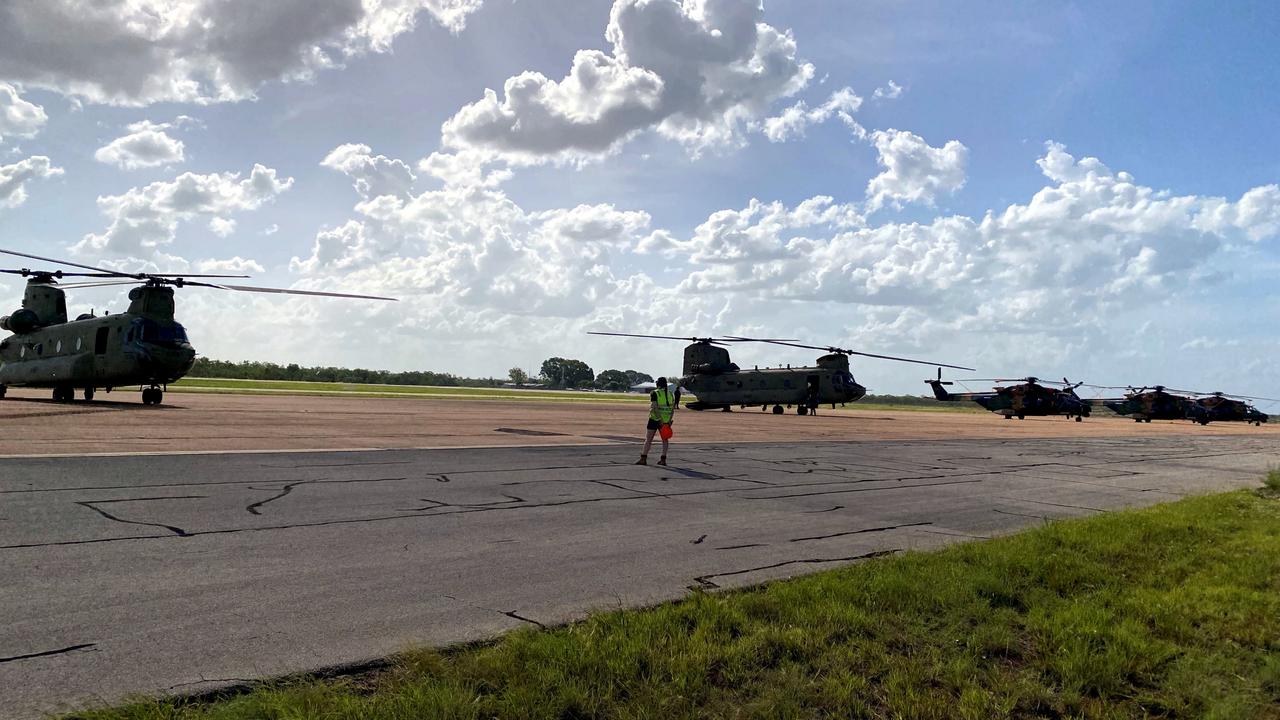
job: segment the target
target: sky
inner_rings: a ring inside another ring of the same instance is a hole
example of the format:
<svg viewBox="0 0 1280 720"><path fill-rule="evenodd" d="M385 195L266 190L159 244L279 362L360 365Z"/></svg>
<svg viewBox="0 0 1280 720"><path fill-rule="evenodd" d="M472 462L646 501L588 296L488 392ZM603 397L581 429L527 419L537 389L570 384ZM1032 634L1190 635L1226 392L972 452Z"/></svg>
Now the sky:
<svg viewBox="0 0 1280 720"><path fill-rule="evenodd" d="M587 331L776 337L978 368L952 377L1065 377L1101 385L1155 385L1279 397L1280 93L1275 92L1280 10L1267 2L944 2L869 0L282 0L263 4L204 0L0 2L0 248L117 268L166 272L244 272L259 285L395 296L397 304L181 289L178 314L202 356L503 377L512 366L533 371L550 355L580 358L599 371L613 367L668 375L679 371L682 343L588 337ZM853 374L874 393L920 393L932 367L855 358ZM742 367L812 363L815 352L746 343L731 350ZM72 311L125 309L123 288L69 290ZM22 280L0 278L0 308L20 306Z"/></svg>

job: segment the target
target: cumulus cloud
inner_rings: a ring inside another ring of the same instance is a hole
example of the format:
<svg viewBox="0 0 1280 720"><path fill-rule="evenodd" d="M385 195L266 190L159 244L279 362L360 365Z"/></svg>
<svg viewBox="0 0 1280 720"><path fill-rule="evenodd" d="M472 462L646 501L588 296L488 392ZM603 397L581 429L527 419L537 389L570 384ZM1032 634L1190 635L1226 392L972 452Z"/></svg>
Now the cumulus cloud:
<svg viewBox="0 0 1280 720"><path fill-rule="evenodd" d="M279 178L276 170L257 164L246 178L237 173L183 174L171 181L161 181L134 188L120 195L98 197L97 203L100 211L110 219L110 225L101 233L87 235L73 248L74 252L97 256L106 254L138 258L154 257L159 249L172 243L180 223L207 217L214 232L234 230L234 223L227 217L232 214L256 209L290 188L294 178Z"/></svg>
<svg viewBox="0 0 1280 720"><path fill-rule="evenodd" d="M49 158L45 156L31 156L16 163L0 166L0 208L5 207L12 208L23 204L27 198L26 185L27 181L54 177L64 174L62 168L53 166Z"/></svg>
<svg viewBox="0 0 1280 720"><path fill-rule="evenodd" d="M47 121L47 116L42 106L30 102L22 98L16 88L8 83L0 82L0 143L6 136L28 138L33 137Z"/></svg>
<svg viewBox="0 0 1280 720"><path fill-rule="evenodd" d="M352 178L356 191L365 199L386 195L407 195L416 178L411 168L404 162L381 155L373 156L369 146L361 144L344 144L331 151L320 164L324 167L336 170Z"/></svg>
<svg viewBox="0 0 1280 720"><path fill-rule="evenodd" d="M795 138L803 137L809 126L825 122L835 115L861 139L866 133L865 129L853 119L852 115L861 107L862 98L846 87L834 92L825 103L810 109L804 101L800 101L783 111L780 115L766 119L763 124L763 132L771 142L781 142Z"/></svg>
<svg viewBox="0 0 1280 720"><path fill-rule="evenodd" d="M183 141L170 137L165 131L172 126L167 123L158 124L146 120L128 125L129 134L117 138L97 150L94 155L95 159L100 162L113 165L125 170L129 170L181 163L185 158Z"/></svg>
<svg viewBox="0 0 1280 720"><path fill-rule="evenodd" d="M951 140L941 147L931 147L923 138L908 131L891 129L873 132L870 136L878 152L878 162L885 169L869 181L866 192L869 210L874 211L888 204L900 207L905 203L922 203L932 206L939 194L954 192L964 186L968 148L958 141Z"/></svg>
<svg viewBox="0 0 1280 720"><path fill-rule="evenodd" d="M395 37L412 29L423 12L452 31L461 30L467 16L480 7L482 0L278 0L250 3L215 0L132 0L128 2L95 2L91 0L44 0L0 4L0 77L32 86L46 88L92 102L134 106L166 101L206 103L247 99L261 85L270 80L304 78L360 53L388 51Z"/></svg>
<svg viewBox="0 0 1280 720"><path fill-rule="evenodd" d="M644 242L693 267L678 287L687 292L719 295L746 292L784 299L886 308L888 323L905 316L933 329L943 325L1010 332L1072 332L1100 323L1106 314L1147 304L1209 284L1221 273L1217 263L1236 241L1253 242L1276 237L1280 229L1259 218L1273 217L1280 204L1270 186L1252 189L1233 202L1222 198L1174 195L1137 184L1128 173L1112 172L1094 158L1075 159L1060 145L1050 144L1040 163L1051 183L1027 201L981 217L946 216L924 223L868 224L849 207L833 204L829 198L816 198L793 208L753 201L744 211L717 211L685 241L654 233ZM797 215L819 222L796 221Z"/></svg>
<svg viewBox="0 0 1280 720"><path fill-rule="evenodd" d="M210 231L219 237L226 238L235 232L237 224L234 219L219 217L215 217L210 220L209 225Z"/></svg>
<svg viewBox="0 0 1280 720"><path fill-rule="evenodd" d="M904 88L892 80L888 80L887 86L877 87L873 92L872 96L874 100L891 100L899 98L904 93Z"/></svg>
<svg viewBox="0 0 1280 720"><path fill-rule="evenodd" d="M482 99L459 110L442 128L445 145L457 150L471 149L497 155L512 163L577 162L611 152L640 131L653 129L696 150L737 140L745 123L761 116L775 100L794 94L808 84L814 67L797 59L794 37L763 22L763 9L758 0L615 0L606 32L611 51L581 50L575 56L568 74L558 82L532 71L507 79L502 96L488 89Z"/></svg>
<svg viewBox="0 0 1280 720"><path fill-rule="evenodd" d="M297 287L385 294L411 300L390 310L296 299L242 307L255 316L263 333L287 324L295 357L320 361L352 344L408 366L418 366L424 343L453 371L490 372L469 367L480 357L507 357L515 346L525 358L563 353L563 341L588 329L624 328L673 334L716 331L811 338L924 357L977 362L983 357L1061 364L1062 354L1104 347L1120 313L1132 317L1171 298L1198 298L1242 263L1243 253L1267 251L1278 234L1264 221L1275 206L1268 185L1233 199L1177 195L1142 185L1132 177L1051 144L1040 159L1047 183L1027 200L978 216L952 215L921 222L873 222L861 213L862 205L820 196L794 204L756 201L713 213L687 234L661 228L643 211L598 204L533 212L518 205L497 186L465 182L463 173L439 189L401 195L359 196L352 218L318 234L310 253L292 261ZM657 348L592 344L589 357L662 356ZM881 381L899 371L887 367L875 370ZM312 318L324 333L305 334ZM743 350L740 362L763 356ZM224 331L240 339L231 323Z"/></svg>

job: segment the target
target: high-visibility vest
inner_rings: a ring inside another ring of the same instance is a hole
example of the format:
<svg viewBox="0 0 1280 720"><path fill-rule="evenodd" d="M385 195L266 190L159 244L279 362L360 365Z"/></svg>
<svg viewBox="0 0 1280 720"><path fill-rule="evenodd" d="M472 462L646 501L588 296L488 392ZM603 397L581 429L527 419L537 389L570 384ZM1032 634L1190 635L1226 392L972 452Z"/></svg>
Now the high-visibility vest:
<svg viewBox="0 0 1280 720"><path fill-rule="evenodd" d="M669 389L663 388L657 388L654 392L657 399L656 402L657 406L656 410L651 410L650 419L663 423L671 423L675 408L675 401L674 396Z"/></svg>

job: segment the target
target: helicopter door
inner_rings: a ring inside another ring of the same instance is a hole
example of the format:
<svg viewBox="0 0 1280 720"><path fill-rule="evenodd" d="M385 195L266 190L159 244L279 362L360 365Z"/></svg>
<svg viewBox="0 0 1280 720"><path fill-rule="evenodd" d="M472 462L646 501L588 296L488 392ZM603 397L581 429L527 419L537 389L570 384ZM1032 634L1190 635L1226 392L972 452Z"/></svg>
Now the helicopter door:
<svg viewBox="0 0 1280 720"><path fill-rule="evenodd" d="M109 332L110 328L106 327L97 328L95 339L95 355L105 355L107 351Z"/></svg>
<svg viewBox="0 0 1280 720"><path fill-rule="evenodd" d="M820 376L816 374L806 376L806 401L809 407L813 408L817 406L819 402L820 392Z"/></svg>

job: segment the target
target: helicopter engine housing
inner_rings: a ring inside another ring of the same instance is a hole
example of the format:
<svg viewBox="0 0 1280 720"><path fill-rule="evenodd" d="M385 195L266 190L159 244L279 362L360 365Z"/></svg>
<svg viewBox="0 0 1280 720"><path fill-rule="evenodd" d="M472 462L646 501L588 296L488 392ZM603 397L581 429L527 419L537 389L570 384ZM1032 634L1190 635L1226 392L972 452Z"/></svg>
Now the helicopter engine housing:
<svg viewBox="0 0 1280 720"><path fill-rule="evenodd" d="M0 328L20 335L32 332L40 327L40 320L37 314L31 310L27 309L21 309L16 311L11 315L0 318Z"/></svg>

